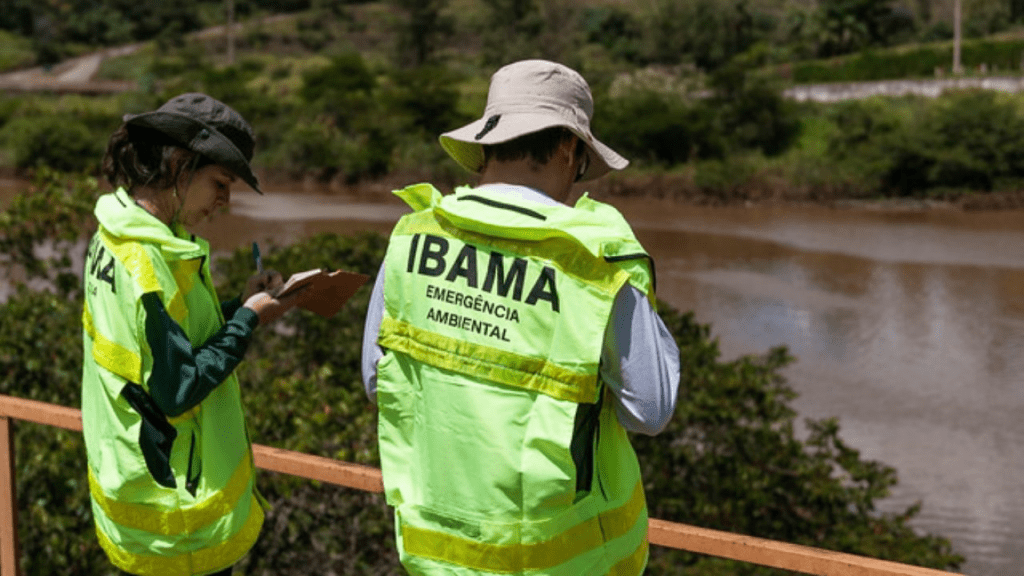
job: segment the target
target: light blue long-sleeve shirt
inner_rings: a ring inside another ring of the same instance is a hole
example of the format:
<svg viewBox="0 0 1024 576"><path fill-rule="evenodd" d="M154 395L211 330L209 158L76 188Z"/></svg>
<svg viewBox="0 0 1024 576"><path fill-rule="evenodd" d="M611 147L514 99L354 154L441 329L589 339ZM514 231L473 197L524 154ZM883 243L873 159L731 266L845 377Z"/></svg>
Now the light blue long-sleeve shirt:
<svg viewBox="0 0 1024 576"><path fill-rule="evenodd" d="M670 420L675 408L680 374L679 351L674 339L643 293L627 283L618 293L612 307L611 320L606 329L600 364L600 376L613 393L617 417L625 428L633 432L654 435L662 431ZM377 364L384 354L377 342L384 310L384 269L383 264L377 277L369 303L362 344L362 371L364 386L370 400L376 402ZM526 201L554 205L559 203L532 188L501 184L490 184L479 187Z"/></svg>

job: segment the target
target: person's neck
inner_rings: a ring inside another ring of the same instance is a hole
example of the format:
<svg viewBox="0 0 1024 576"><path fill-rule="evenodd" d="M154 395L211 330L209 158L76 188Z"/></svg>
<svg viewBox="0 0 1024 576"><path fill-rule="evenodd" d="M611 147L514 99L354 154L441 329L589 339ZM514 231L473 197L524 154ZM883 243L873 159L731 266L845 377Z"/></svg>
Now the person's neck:
<svg viewBox="0 0 1024 576"><path fill-rule="evenodd" d="M565 168L552 161L542 165L528 159L510 161L501 161L491 160L485 167L480 177L479 184L507 184L525 186L538 190L554 200L563 203L567 201L573 183L572 178L567 176Z"/></svg>
<svg viewBox="0 0 1024 576"><path fill-rule="evenodd" d="M177 203L173 193L165 190L159 190L149 187L136 187L131 194L136 204L158 219L170 228L177 208Z"/></svg>

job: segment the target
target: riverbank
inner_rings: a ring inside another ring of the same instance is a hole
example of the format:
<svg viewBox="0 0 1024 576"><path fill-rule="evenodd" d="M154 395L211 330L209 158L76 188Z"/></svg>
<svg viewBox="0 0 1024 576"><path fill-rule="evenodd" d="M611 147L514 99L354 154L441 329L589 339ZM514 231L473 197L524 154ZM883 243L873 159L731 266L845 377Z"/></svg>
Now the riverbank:
<svg viewBox="0 0 1024 576"><path fill-rule="evenodd" d="M631 174L629 170L576 186L576 194L588 193L595 198L610 201L621 198L667 200L680 205L711 207L815 206L841 210L856 210L885 212L958 211L970 212L1024 210L1024 190L1003 192L950 194L944 197L928 198L884 198L852 193L846 187L787 187L786 183L765 178L726 190L708 190L695 182L692 171ZM349 183L342 178L321 179L311 175L301 178L282 172L256 170L263 188L275 194L303 194L341 197L358 203L404 205L392 192L416 182L430 182L445 192L476 180L472 174L464 173L464 178L453 177L451 172L434 176L425 171L394 173L378 178ZM0 171L0 209L4 209L15 195L32 188L32 180L27 173L6 169ZM101 189L109 188L101 178Z"/></svg>
<svg viewBox="0 0 1024 576"><path fill-rule="evenodd" d="M854 190L848 185L794 186L783 179L766 174L753 176L749 181L722 188L709 188L700 184L692 166L670 171L638 171L630 169L619 173L611 173L597 180L575 185L576 194L588 193L598 199L620 198L669 200L684 205L712 207L810 205L844 210L903 211L951 210L972 211L1009 210L1024 210L1024 190L996 192L950 192L940 197L881 197ZM437 175L426 171L393 173L380 178L347 183L340 177L324 180L311 175L304 178L265 170L257 170L264 187L278 193L322 194L348 197L359 202L402 203L392 192L412 183L430 182L446 193L458 186L474 183L476 176L464 172L438 171Z"/></svg>

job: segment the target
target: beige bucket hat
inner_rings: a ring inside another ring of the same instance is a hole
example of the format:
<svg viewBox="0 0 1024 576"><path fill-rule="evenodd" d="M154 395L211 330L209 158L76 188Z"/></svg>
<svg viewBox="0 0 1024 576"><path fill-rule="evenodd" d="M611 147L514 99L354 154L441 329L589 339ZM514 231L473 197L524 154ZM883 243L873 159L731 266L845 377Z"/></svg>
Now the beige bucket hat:
<svg viewBox="0 0 1024 576"><path fill-rule="evenodd" d="M442 134L439 138L442 147L458 163L471 172L478 172L483 168L484 157L482 145L498 144L551 127L564 126L573 132L587 145L590 164L580 180L590 180L605 174L611 169L622 170L630 162L595 138L590 129L590 122L593 116L593 99L588 85L583 77L572 69L558 63L541 60L525 60L504 66L492 75L484 117L461 128Z"/></svg>

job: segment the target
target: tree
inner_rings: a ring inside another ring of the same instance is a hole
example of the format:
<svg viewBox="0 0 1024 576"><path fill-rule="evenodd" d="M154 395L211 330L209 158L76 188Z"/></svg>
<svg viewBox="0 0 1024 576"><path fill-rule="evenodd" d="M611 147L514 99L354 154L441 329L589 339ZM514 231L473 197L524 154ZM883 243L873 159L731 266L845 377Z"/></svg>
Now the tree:
<svg viewBox="0 0 1024 576"><path fill-rule="evenodd" d="M675 64L689 60L705 71L713 71L752 46L762 33L756 29L754 17L748 9L746 1L726 2L719 0L656 0L653 11L648 14L648 28L647 54L650 61L663 64Z"/></svg>
<svg viewBox="0 0 1024 576"><path fill-rule="evenodd" d="M891 0L821 0L816 17L816 27L814 31L819 56L825 57L849 53L870 46L884 43L887 38L887 22L892 12L889 5Z"/></svg>
<svg viewBox="0 0 1024 576"><path fill-rule="evenodd" d="M396 23L396 31L398 39L398 53L400 64L417 67L430 63L436 56L437 52L451 37L454 32L454 20L443 12L449 2L446 0L390 0L404 15Z"/></svg>
<svg viewBox="0 0 1024 576"><path fill-rule="evenodd" d="M1024 20L1024 0L1009 0L1009 7L1010 21L1014 23L1018 23Z"/></svg>
<svg viewBox="0 0 1024 576"><path fill-rule="evenodd" d="M543 31L544 21L536 0L491 0L487 5L487 13L480 31L483 42L482 51L483 59L488 65L501 66L509 62L539 55L540 49L537 41Z"/></svg>

